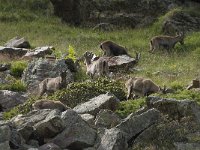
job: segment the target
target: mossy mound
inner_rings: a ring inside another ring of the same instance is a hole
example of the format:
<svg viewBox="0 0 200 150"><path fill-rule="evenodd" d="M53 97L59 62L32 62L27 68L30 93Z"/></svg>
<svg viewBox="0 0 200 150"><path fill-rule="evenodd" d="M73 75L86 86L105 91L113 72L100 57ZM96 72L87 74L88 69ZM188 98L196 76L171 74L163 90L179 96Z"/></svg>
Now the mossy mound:
<svg viewBox="0 0 200 150"><path fill-rule="evenodd" d="M112 93L118 98L121 100L125 100L126 96L126 95L123 88L124 88L123 84L121 82L117 81L111 81L107 79L103 78L100 78L94 81L88 81L77 83L78 82L73 83L66 89L60 90L62 91L58 91L53 95L51 96L47 99L59 100L68 106L73 108L74 107L79 104L87 101L92 98L101 94L104 94L108 92Z"/></svg>

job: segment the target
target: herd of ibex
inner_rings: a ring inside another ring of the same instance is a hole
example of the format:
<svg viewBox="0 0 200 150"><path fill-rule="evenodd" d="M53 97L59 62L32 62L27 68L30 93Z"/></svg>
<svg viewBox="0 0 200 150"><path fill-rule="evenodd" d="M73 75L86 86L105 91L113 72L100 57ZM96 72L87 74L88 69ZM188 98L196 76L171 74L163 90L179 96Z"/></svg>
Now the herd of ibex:
<svg viewBox="0 0 200 150"><path fill-rule="evenodd" d="M111 41L104 41L104 42L100 44L100 47L104 53L102 57L98 57L94 56L94 54L90 52L85 52L82 57L85 61L86 69L87 69L86 74L90 76L93 79L96 75L97 77L102 76L109 76L109 65L105 58L103 57L113 57L123 55L127 55L131 57L127 52L126 48L115 43ZM163 89L157 85L151 80L140 77L133 77L126 81L125 85L127 89L127 99L139 97L147 96L153 93L157 93L159 92L166 93L166 88ZM180 42L180 44L184 44L184 35L185 34L181 33L174 36L157 36L153 37L150 41L150 48L149 52L153 52L152 53L156 50L162 49L166 49L168 52L175 47L176 43ZM40 83L39 86L39 96L41 96L45 93L54 92L59 89L64 88L66 85L66 72L61 72L60 76L55 78L47 78ZM34 105L35 107L44 106L42 105L49 107L48 103L44 102L40 102L40 103ZM55 105L59 105L59 107L63 108L63 107L56 103Z"/></svg>

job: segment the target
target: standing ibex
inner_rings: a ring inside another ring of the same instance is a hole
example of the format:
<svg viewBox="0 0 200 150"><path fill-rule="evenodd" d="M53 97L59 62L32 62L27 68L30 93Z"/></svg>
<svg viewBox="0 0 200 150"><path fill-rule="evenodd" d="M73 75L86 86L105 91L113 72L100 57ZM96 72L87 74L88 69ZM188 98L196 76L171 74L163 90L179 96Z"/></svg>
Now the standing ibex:
<svg viewBox="0 0 200 150"><path fill-rule="evenodd" d="M176 36L156 36L151 39L150 44L150 51L148 52L155 52L153 51L161 48L161 47L165 49L167 49L167 51L168 51L173 48L174 48L175 44L178 42L180 42L181 45L185 44L184 43L184 35L183 33L179 33L181 34L177 34Z"/></svg>
<svg viewBox="0 0 200 150"><path fill-rule="evenodd" d="M134 99L137 96L144 97L142 96L147 96L153 93L156 93L163 90L164 89L162 89L152 81L152 80L139 77L135 77L131 78L127 81L126 81L125 85L128 91L127 98L128 99L132 98L131 97L132 94L133 96Z"/></svg>
<svg viewBox="0 0 200 150"><path fill-rule="evenodd" d="M55 92L55 91L65 87L66 85L66 75L67 75L66 71L64 71L59 74L61 75L55 78L47 78L42 81L39 85L39 96L42 96L46 91L46 93L50 93Z"/></svg>
<svg viewBox="0 0 200 150"><path fill-rule="evenodd" d="M99 76L108 76L109 72L108 62L101 57L96 60L92 61L93 55L91 52L85 52L83 56L84 56L87 69L87 70L86 74L90 76L92 79L96 73Z"/></svg>

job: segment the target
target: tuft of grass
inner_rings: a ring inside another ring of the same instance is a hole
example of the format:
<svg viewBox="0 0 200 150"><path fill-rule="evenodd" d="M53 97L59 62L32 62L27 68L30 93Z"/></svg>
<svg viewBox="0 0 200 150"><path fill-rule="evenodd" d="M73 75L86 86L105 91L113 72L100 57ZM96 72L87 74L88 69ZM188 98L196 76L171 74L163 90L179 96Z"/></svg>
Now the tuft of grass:
<svg viewBox="0 0 200 150"><path fill-rule="evenodd" d="M124 101L120 102L120 103L117 110L116 111L117 114L123 118L127 117L130 113L134 113L135 112L142 107L146 105L145 98L138 98L140 99L132 100Z"/></svg>
<svg viewBox="0 0 200 150"><path fill-rule="evenodd" d="M18 78L22 76L24 70L27 66L27 62L25 61L15 61L11 63L11 67L10 72L11 75Z"/></svg>

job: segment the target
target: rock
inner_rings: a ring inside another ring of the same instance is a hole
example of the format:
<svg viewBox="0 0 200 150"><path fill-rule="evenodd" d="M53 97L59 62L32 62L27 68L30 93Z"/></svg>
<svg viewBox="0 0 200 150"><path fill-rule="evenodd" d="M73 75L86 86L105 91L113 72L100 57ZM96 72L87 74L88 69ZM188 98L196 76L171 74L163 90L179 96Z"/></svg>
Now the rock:
<svg viewBox="0 0 200 150"><path fill-rule="evenodd" d="M29 63L28 67L24 70L24 72L22 76L22 81L26 83L28 87L28 91L32 94L38 94L38 87L39 83L45 79L46 78L53 78L59 76L59 75L62 71L66 71L67 73L67 78L66 76L67 84L73 81L73 76L71 72L68 68L65 62L65 60L57 60L54 62L49 62L48 60L44 59L38 59L40 60L35 60L30 63Z"/></svg>
<svg viewBox="0 0 200 150"><path fill-rule="evenodd" d="M16 106L23 103L28 99L27 95L26 95L22 93L16 92L5 90L0 90L0 104L3 109L3 111L5 111L9 110L15 106Z"/></svg>
<svg viewBox="0 0 200 150"><path fill-rule="evenodd" d="M196 31L200 30L199 23L200 25L200 17L199 15L191 14L185 12L179 11L181 12L176 12L171 14L171 16L170 16L165 20L163 24L162 29L164 33L169 35L173 35L177 32L185 31L183 32L192 31Z"/></svg>
<svg viewBox="0 0 200 150"><path fill-rule="evenodd" d="M93 115L89 114L83 114L79 115L81 116L84 121L85 121L90 125L94 127L94 119L95 117Z"/></svg>
<svg viewBox="0 0 200 150"><path fill-rule="evenodd" d="M89 126L75 111L69 109L62 113L61 117L63 121L65 124L65 129L59 134L50 141L51 142L55 144L60 146L61 148L78 149L82 149L93 146L97 136L96 131Z"/></svg>
<svg viewBox="0 0 200 150"><path fill-rule="evenodd" d="M178 142L176 143L175 144L176 150L199 150L200 148L200 143L184 143Z"/></svg>
<svg viewBox="0 0 200 150"><path fill-rule="evenodd" d="M0 146L2 150L11 150L9 145L9 141L4 141L6 142L0 143Z"/></svg>
<svg viewBox="0 0 200 150"><path fill-rule="evenodd" d="M45 144L39 147L38 150L62 150L59 146L53 143L48 143L46 144Z"/></svg>
<svg viewBox="0 0 200 150"><path fill-rule="evenodd" d="M113 129L109 129L105 131L105 133L101 139L101 141L99 147L98 146L97 150L127 150L128 148L127 140L123 133L120 129L116 128L111 128Z"/></svg>
<svg viewBox="0 0 200 150"><path fill-rule="evenodd" d="M11 65L10 63L5 64L7 63L2 63L4 64L0 64L0 72L2 72L10 69Z"/></svg>
<svg viewBox="0 0 200 150"><path fill-rule="evenodd" d="M20 58L27 53L28 50L27 49L19 48L5 47L0 46L0 54L1 60L7 60Z"/></svg>
<svg viewBox="0 0 200 150"><path fill-rule="evenodd" d="M47 55L51 55L53 51L51 51L55 48L51 46L45 46L43 47L38 47L33 50L27 52L22 58L22 59L26 59L31 60L34 58L40 58L40 57L44 58L46 54Z"/></svg>
<svg viewBox="0 0 200 150"><path fill-rule="evenodd" d="M115 113L110 110L100 110L100 111L97 115L95 121L95 126L99 128L99 127L103 127L108 129L113 127L120 123L121 121L121 120Z"/></svg>
<svg viewBox="0 0 200 150"><path fill-rule="evenodd" d="M135 137L136 139L136 136L149 127L157 122L160 116L160 112L155 109L151 109L139 115L134 115L133 113L128 116L124 121L115 127L119 129L120 129L121 132L125 133L127 139L130 144Z"/></svg>
<svg viewBox="0 0 200 150"><path fill-rule="evenodd" d="M109 58L111 57L103 57L105 61L109 62L108 63L110 73L111 72L118 72L119 70L122 71L128 71L129 69L134 67L138 62L140 58L140 54L136 54L136 56L137 57L133 58L127 55L116 56Z"/></svg>
<svg viewBox="0 0 200 150"><path fill-rule="evenodd" d="M11 134L11 130L8 125L4 125L0 126L0 143L2 143L10 140Z"/></svg>
<svg viewBox="0 0 200 150"><path fill-rule="evenodd" d="M47 138L51 138L55 136L61 132L63 129L64 131L64 124L60 116L60 111L56 110L51 111L48 115L47 115L45 119L35 124L34 127L36 130L36 131L40 137Z"/></svg>
<svg viewBox="0 0 200 150"><path fill-rule="evenodd" d="M112 94L108 93L106 94L102 94L98 96L93 98L87 102L84 103L77 106L73 108L73 110L80 114L83 114L88 113L92 115L96 116L96 115L100 110L101 109L108 109L114 111L115 111L117 106L119 103L119 99Z"/></svg>
<svg viewBox="0 0 200 150"><path fill-rule="evenodd" d="M168 114L171 118L180 120L181 118L191 116L195 118L197 122L200 122L200 106L196 101L186 100L167 99L163 99L158 97L154 97L152 96L147 98L147 106L151 108L152 107L156 108L157 109L161 112L165 114Z"/></svg>
<svg viewBox="0 0 200 150"><path fill-rule="evenodd" d="M99 0L58 0L60 1L55 0L51 0L54 8L54 14L60 17L65 21L72 24L79 25L84 25L88 26L95 25L100 22L101 23L105 23L112 24L118 26L127 26L131 27L146 26L152 23L158 16L158 15L167 11L169 6L177 2L176 1L170 0L150 0L152 1L146 0L142 0L144 1L138 0L103 0L99 1Z"/></svg>
<svg viewBox="0 0 200 150"><path fill-rule="evenodd" d="M30 48L30 44L27 40L26 41L24 37L22 38L18 37L14 37L14 38L8 41L5 45L5 47L9 47L22 48Z"/></svg>

